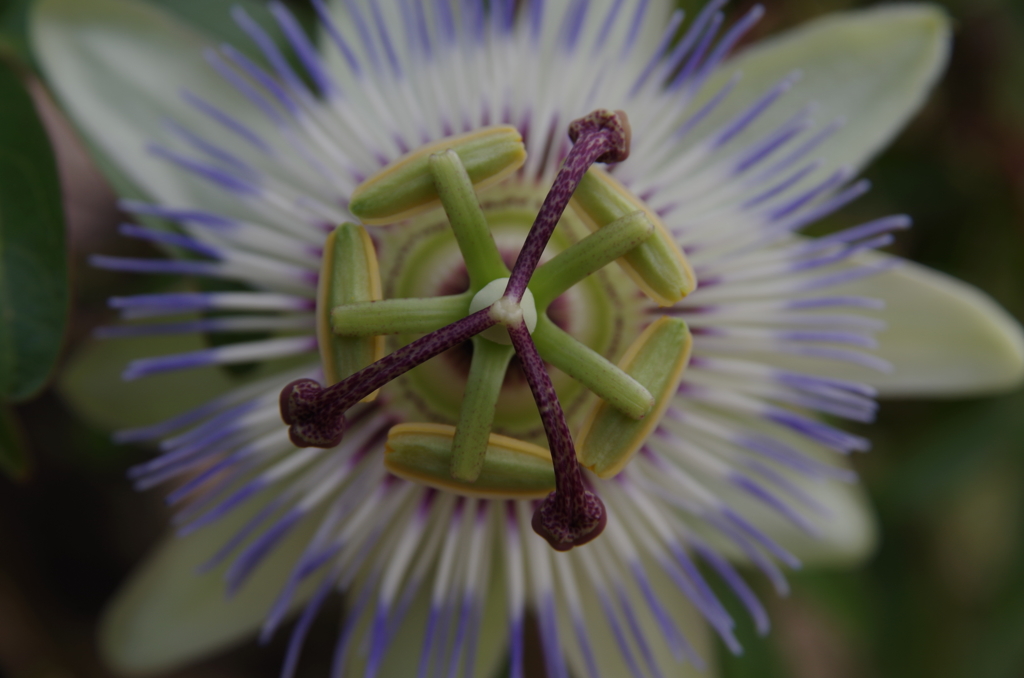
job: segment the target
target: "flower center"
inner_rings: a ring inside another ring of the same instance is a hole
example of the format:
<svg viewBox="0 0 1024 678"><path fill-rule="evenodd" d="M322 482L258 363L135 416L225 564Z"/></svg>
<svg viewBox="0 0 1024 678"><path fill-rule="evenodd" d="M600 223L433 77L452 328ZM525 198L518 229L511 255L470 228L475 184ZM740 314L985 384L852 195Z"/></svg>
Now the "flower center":
<svg viewBox="0 0 1024 678"><path fill-rule="evenodd" d="M692 277L678 248L664 255L664 229L656 229L649 211L628 200L624 205L602 180L588 182L591 201L584 200L582 210L596 230L539 268L540 260L571 198L594 162L619 162L628 156L629 128L623 112L596 111L569 126L573 146L542 203L509 273L501 256L475 191L508 176L526 160L521 140L512 128L489 128L433 144L396 161L359 187L352 196L350 210L369 224L399 221L441 202L469 277L468 293L415 299L382 299L376 251L363 226L342 224L326 245L318 302L318 330L328 387L307 379L291 383L281 392L281 411L295 445L327 447L339 444L346 428L345 412L360 399L371 399L379 388L442 353L471 340L474 351L455 427L408 425L391 430L384 464L396 475L432 485L487 496L543 496L532 525L555 549L566 550L595 538L607 520L602 502L584 485L570 428L543 359L556 365L630 420L641 420L659 405L646 385L559 329L545 315L548 306L568 289L618 257L640 256L626 268L647 294L661 286L673 303L691 287ZM492 434L495 410L512 353L518 357L544 431L552 467L554 492L544 473L533 473L544 451ZM621 427L606 416L593 419L598 407L587 421L583 434L609 426L621 433L610 450L605 440L589 449L592 463L612 475L622 468L650 430L649 424ZM680 375L688 352L679 342L690 340L684 324L664 319L667 331L648 332L679 367L668 373ZM424 334L382 358L380 335Z"/></svg>
<svg viewBox="0 0 1024 678"><path fill-rule="evenodd" d="M473 296L481 291L472 289L466 267L446 215L438 209L398 224L373 230L378 237L384 298L450 297L466 293L466 311ZM638 292L620 266L606 266L562 292L545 307L535 303L543 340L552 329L569 336L595 353L610 358L620 355L649 319L639 304L628 303ZM475 349L474 342L466 342L431 361L419 365L389 386L389 405L406 421L458 422ZM479 195L479 202L503 262L510 270L545 196L547 188L513 177ZM517 356L511 356L495 408L493 432L543 446L546 442L544 429ZM560 368L549 372L571 430L578 430L596 398L588 388ZM566 210L542 258L541 268L586 237L590 230L573 210ZM389 336L388 349L398 348L417 338L417 333ZM496 327L490 331L508 342L506 329Z"/></svg>

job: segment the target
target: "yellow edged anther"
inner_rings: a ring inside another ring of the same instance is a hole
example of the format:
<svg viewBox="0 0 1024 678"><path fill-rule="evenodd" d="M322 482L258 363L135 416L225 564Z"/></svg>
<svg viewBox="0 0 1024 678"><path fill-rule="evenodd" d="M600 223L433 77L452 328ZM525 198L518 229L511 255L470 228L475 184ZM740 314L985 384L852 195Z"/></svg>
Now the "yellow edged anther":
<svg viewBox="0 0 1024 678"><path fill-rule="evenodd" d="M697 288L697 280L686 258L658 216L644 203L608 173L598 167L590 167L569 202L574 211L591 230L596 230L639 210L643 212L654 226L654 235L617 261L647 296L661 306L672 306Z"/></svg>
<svg viewBox="0 0 1024 678"><path fill-rule="evenodd" d="M461 135L449 137L419 148L391 163L358 186L351 196L349 210L365 224L380 225L397 222L440 204L430 165L430 155L451 149L458 155L475 189L480 191L503 180L521 167L526 160L526 151L520 133L513 126L492 126Z"/></svg>
<svg viewBox="0 0 1024 678"><path fill-rule="evenodd" d="M577 455L581 464L603 478L613 477L622 470L657 425L677 389L690 356L693 338L683 320L663 316L649 326L631 345L619 363L619 367L651 392L655 399L654 409L639 422L603 401L597 404L585 422L577 443Z"/></svg>
<svg viewBox="0 0 1024 678"><path fill-rule="evenodd" d="M493 499L522 499L543 498L555 489L555 477L549 450L512 438L495 434L490 434L482 469L475 482L465 482L452 477L450 468L455 426L424 423L408 423L394 426L390 429L385 449L384 463L389 472L404 479L465 496Z"/></svg>
<svg viewBox="0 0 1024 678"><path fill-rule="evenodd" d="M316 317L318 345L327 385L331 385L382 358L385 351L384 336L338 336L331 329L331 310L337 306L382 299L382 288L378 262L374 245L365 228L355 224L347 223L340 226L328 236L324 248L317 294ZM362 401L369 402L377 396L376 390Z"/></svg>

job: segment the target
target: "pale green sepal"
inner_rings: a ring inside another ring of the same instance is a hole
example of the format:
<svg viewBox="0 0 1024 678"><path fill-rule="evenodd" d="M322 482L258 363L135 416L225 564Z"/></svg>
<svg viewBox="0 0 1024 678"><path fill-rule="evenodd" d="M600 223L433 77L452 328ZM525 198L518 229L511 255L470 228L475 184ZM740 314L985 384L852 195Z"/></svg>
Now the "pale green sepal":
<svg viewBox="0 0 1024 678"><path fill-rule="evenodd" d="M618 260L623 269L648 297L661 306L672 306L697 288L697 280L685 256L657 215L612 176L600 168L591 167L582 179L571 200L572 209L591 230L603 228L638 210L643 212L654 228L654 235L631 250Z"/></svg>
<svg viewBox="0 0 1024 678"><path fill-rule="evenodd" d="M834 481L808 481L794 476L790 479L798 483L809 496L829 510L829 517L813 515L810 511L800 510L817 529L817 536L810 535L748 496L741 495L738 490L719 489L724 492L719 498L749 520L759 530L770 537L782 548L797 558L803 567L851 567L861 564L873 555L877 548L879 535L877 521L868 496L860 484L845 484ZM705 535L717 550L732 561L752 565L747 557L734 544L714 535Z"/></svg>
<svg viewBox="0 0 1024 678"><path fill-rule="evenodd" d="M561 329L545 315L540 317L537 328L532 337L541 356L549 363L578 381L605 401L631 418L639 420L648 415L654 406L654 398L646 388L620 368Z"/></svg>
<svg viewBox="0 0 1024 678"><path fill-rule="evenodd" d="M642 211L636 211L612 222L587 236L539 267L535 272L529 285L534 294L538 307L545 308L556 298L578 282L646 241L654 233L654 226Z"/></svg>
<svg viewBox="0 0 1024 678"><path fill-rule="evenodd" d="M271 123L246 99L219 76L204 59L203 51L217 42L150 3L127 0L39 0L32 9L30 31L33 50L56 96L88 140L150 199L180 207L193 207L239 217L259 217L248 210L232 195L152 154L152 143L178 144L177 138L166 127L169 119L199 135L216 139L218 145L253 166L274 173L276 163L237 136L223 133L223 128L185 101L181 93L184 88L230 114L269 143L279 137Z"/></svg>
<svg viewBox="0 0 1024 678"><path fill-rule="evenodd" d="M479 678L498 678L501 665L508 652L509 638L507 580L504 560L496 555L502 552L496 549L492 558L487 590L484 594L483 614L478 620L473 671L465 671L465 660L458 662L453 678L472 676ZM383 678L414 678L418 675L421 653L431 605L431 587L429 578L420 588L391 638L376 676ZM358 678L366 675L366 667L372 644L369 636L377 610L376 605L367 605L355 626L342 678ZM493 520L488 528L498 535L505 526ZM353 588L358 591L364 582L357 580Z"/></svg>
<svg viewBox="0 0 1024 678"><path fill-rule="evenodd" d="M478 336L473 338L473 353L470 370L451 449L450 472L453 479L475 483L483 469L496 406L509 362L514 352L511 346L498 344Z"/></svg>
<svg viewBox="0 0 1024 678"><path fill-rule="evenodd" d="M585 421L577 441L577 455L581 464L603 478L613 477L623 469L659 422L675 393L689 359L692 346L692 337L685 323L681 319L664 316L648 326L627 350L618 366L654 395L655 406L647 416L639 420L631 418L604 402L598 403Z"/></svg>
<svg viewBox="0 0 1024 678"><path fill-rule="evenodd" d="M797 557L805 567L822 566L837 566L850 567L864 562L877 550L879 530L874 510L863 486L859 483L843 483L836 481L813 481L794 474L791 478L814 500L825 508L828 514L819 516L805 510L801 511L817 529L817 535L813 536L799 529L782 517L760 505L744 504L749 498L737 498L734 506L754 524L777 541L779 545ZM838 465L847 466L846 459L834 460Z"/></svg>
<svg viewBox="0 0 1024 678"><path fill-rule="evenodd" d="M718 644L709 626L690 600L680 592L679 588L651 557L641 557L653 594L696 653L706 665L703 671L688 662L681 662L676 659L658 621L650 611L649 605L631 576L612 582L612 586L621 587L626 595L640 631L662 676L674 678L715 678L721 675L716 658ZM582 619L593 654L602 676L623 677L634 675L625 659L602 606L600 597L587 588L581 586ZM563 642L562 646L572 676L588 676L588 667L575 642ZM577 637L570 614L558 614L560 638L569 639Z"/></svg>
<svg viewBox="0 0 1024 678"><path fill-rule="evenodd" d="M892 374L871 374L866 382L877 387L883 396L940 395L958 396L987 394L1017 388L1024 379L1024 333L1019 322L979 289L945 274L910 262L903 262L896 268L842 288L838 292L880 297L887 305L881 316L888 328L878 336L879 344L877 355L893 364ZM885 254L868 257L890 259Z"/></svg>
<svg viewBox="0 0 1024 678"><path fill-rule="evenodd" d="M877 335L879 347L873 354L890 362L893 370L883 373L834 361L770 356L767 360L779 366L820 375L853 380L874 386L882 397L944 396L957 397L996 393L1018 387L1024 379L1024 333L1019 322L979 289L940 272L884 254L871 252L857 257L857 263L876 266L895 263L895 267L852 283L828 289L827 294L866 296L882 300L887 304L880 315L888 327Z"/></svg>
<svg viewBox="0 0 1024 678"><path fill-rule="evenodd" d="M776 466L776 470L810 497L823 511L819 513L794 502L790 502L810 523L817 533L811 534L797 527L790 521L726 479L702 479L710 492L743 516L782 547L799 559L804 566L851 566L861 563L875 552L880 535L875 514L863 486L857 482L850 483L809 478L805 475ZM754 417L742 417L736 424L738 429L753 430L770 435L813 459L844 469L852 468L849 459L823 447L794 432L764 422ZM744 554L729 540L711 530L703 534L725 555L736 562L749 562Z"/></svg>
<svg viewBox="0 0 1024 678"><path fill-rule="evenodd" d="M102 618L99 633L99 651L105 662L119 675L144 676L166 673L250 639L260 627L282 589L298 555L312 537L320 522L319 513L312 514L270 552L239 591L231 599L227 597L224 575L231 560L206 574L198 574L196 570L209 559L276 494L271 490L263 499L246 502L233 513L186 537L168 537L151 552L111 601ZM318 579L314 576L307 585L300 588L292 605L293 610L310 596Z"/></svg>
<svg viewBox="0 0 1024 678"><path fill-rule="evenodd" d="M382 358L385 349L383 336L340 336L332 331L332 309L341 305L381 300L382 288L378 264L374 245L364 227L349 222L338 227L328 237L324 247L318 286L316 313L318 345L327 385L333 384ZM377 396L375 392L362 401L371 401Z"/></svg>
<svg viewBox="0 0 1024 678"><path fill-rule="evenodd" d="M757 43L726 62L709 80L689 110L699 110L737 71L743 75L739 83L708 119L686 135L690 139L707 139L717 126L746 110L771 87L797 70L802 75L796 85L731 142L729 148L744 148L773 131L812 101L817 106L814 118L824 124L839 119L846 121L842 128L814 151L814 159L820 161L819 175L830 174L843 166L858 171L893 138L922 104L947 63L951 41L949 19L944 10L935 4L885 4L865 10L833 13Z"/></svg>
<svg viewBox="0 0 1024 678"><path fill-rule="evenodd" d="M430 156L451 149L457 153L476 190L482 190L503 180L522 166L526 158L526 150L518 130L510 126L494 126L479 129L466 134L445 138L418 148L391 163L358 186L351 195L349 210L366 224L382 225L403 220L440 203L430 166Z"/></svg>
<svg viewBox="0 0 1024 678"><path fill-rule="evenodd" d="M535 445L501 435L491 434L480 474L474 482L464 482L451 476L451 458L455 427L439 424L414 423L397 425L389 431L384 460L385 467L396 476L435 488L466 496L494 499L520 499L543 498L555 489L555 477L549 451Z"/></svg>
<svg viewBox="0 0 1024 678"><path fill-rule="evenodd" d="M134 359L193 351L206 348L200 335L168 335L110 340L91 340L82 344L72 356L58 377L57 391L77 415L96 428L111 431L156 423L204 403L226 392L241 382L232 380L227 372L217 367L207 367L156 374L140 380L125 382L119 377L126 364Z"/></svg>
<svg viewBox="0 0 1024 678"><path fill-rule="evenodd" d="M345 336L357 336L428 333L455 322L466 316L472 294L468 292L459 295L419 298L398 298L336 306L331 312L331 325L334 333Z"/></svg>
<svg viewBox="0 0 1024 678"><path fill-rule="evenodd" d="M429 156L429 165L437 193L448 218L464 260L470 280L470 290L479 290L492 280L509 276L509 272L503 261L495 243L485 216L477 199L473 184L458 154L452 149Z"/></svg>

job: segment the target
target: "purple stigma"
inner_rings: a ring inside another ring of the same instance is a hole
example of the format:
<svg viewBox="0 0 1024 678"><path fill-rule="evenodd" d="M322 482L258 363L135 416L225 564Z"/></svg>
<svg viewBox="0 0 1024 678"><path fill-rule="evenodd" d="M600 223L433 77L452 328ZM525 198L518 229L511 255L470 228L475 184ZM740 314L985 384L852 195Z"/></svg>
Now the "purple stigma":
<svg viewBox="0 0 1024 678"><path fill-rule="evenodd" d="M541 416L552 457L557 489L540 503L533 516L532 525L535 532L546 539L555 550L564 551L586 543L600 535L608 520L603 503L595 494L586 489L576 456L574 445L561 407L547 372L525 325L521 322L507 329L520 360ZM595 162L616 163L625 160L629 154L631 131L626 114L622 111L597 110L569 124L569 136L574 145L555 178L513 267L504 296L518 302L522 297L556 225L584 175Z"/></svg>
<svg viewBox="0 0 1024 678"><path fill-rule="evenodd" d="M631 131L626 114L622 111L597 110L569 124L569 136L574 145L565 159L539 211L512 270L504 296L517 302L521 300L543 252L572 195L590 166L596 162L615 163L625 160L629 154Z"/></svg>
<svg viewBox="0 0 1024 678"><path fill-rule="evenodd" d="M541 501L533 516L532 525L535 532L546 539L555 550L564 551L591 541L603 531L607 518L603 503L596 495L586 489L576 456L574 445L561 407L549 376L524 323L507 328L514 347L520 358L524 372L539 410L550 449L555 474L556 490Z"/></svg>

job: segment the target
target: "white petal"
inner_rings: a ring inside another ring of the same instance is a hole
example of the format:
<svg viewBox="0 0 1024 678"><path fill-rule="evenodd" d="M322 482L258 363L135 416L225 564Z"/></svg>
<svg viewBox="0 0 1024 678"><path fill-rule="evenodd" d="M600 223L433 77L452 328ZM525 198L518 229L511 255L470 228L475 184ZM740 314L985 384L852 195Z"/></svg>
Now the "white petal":
<svg viewBox="0 0 1024 678"><path fill-rule="evenodd" d="M225 518L184 538L169 537L151 553L116 595L105 612L100 631L100 650L106 663L117 672L132 675L147 675L167 672L241 642L255 633L282 588L298 554L311 537L319 522L319 515L310 516L274 549L235 596L227 600L224 578L226 563L206 574L197 574L196 569L205 562L250 518L264 506L265 501L249 501ZM312 586L301 588L293 603L293 609L312 594Z"/></svg>
<svg viewBox="0 0 1024 678"><path fill-rule="evenodd" d="M893 371L887 374L837 363L812 359L784 361L788 367L827 376L855 380L875 386L882 397L939 396L965 396L999 392L1019 386L1024 378L1024 335L1020 323L983 292L972 286L947 275L907 261L901 261L894 268L850 284L828 289L827 294L867 296L885 300L886 306L880 317L887 323L887 329L878 335L880 346L875 354L893 364ZM873 253L859 258L859 262L876 265L884 261L892 262L894 257ZM772 359L772 363L782 365L783 361Z"/></svg>
<svg viewBox="0 0 1024 678"><path fill-rule="evenodd" d="M172 139L164 123L170 119L256 163L259 157L244 144L185 102L181 94L183 87L239 119L271 144L274 137L269 124L258 117L255 107L231 87L204 61L203 48L211 45L211 40L149 3L126 0L44 0L36 4L30 25L34 52L59 100L92 144L150 198L183 207L197 207L231 213L238 200L149 154L148 144Z"/></svg>
<svg viewBox="0 0 1024 678"><path fill-rule="evenodd" d="M714 126L745 109L771 86L796 70L803 74L794 88L733 142L737 148L753 142L785 121L810 102L818 104L816 119L824 123L843 117L847 124L814 154L823 161L822 176L846 165L858 170L888 143L918 109L947 62L950 41L948 19L941 8L923 4L903 5L895 4L864 10L832 14L756 44L723 65L704 89L706 99L739 69L744 77L710 122L704 123L690 138L699 139Z"/></svg>

